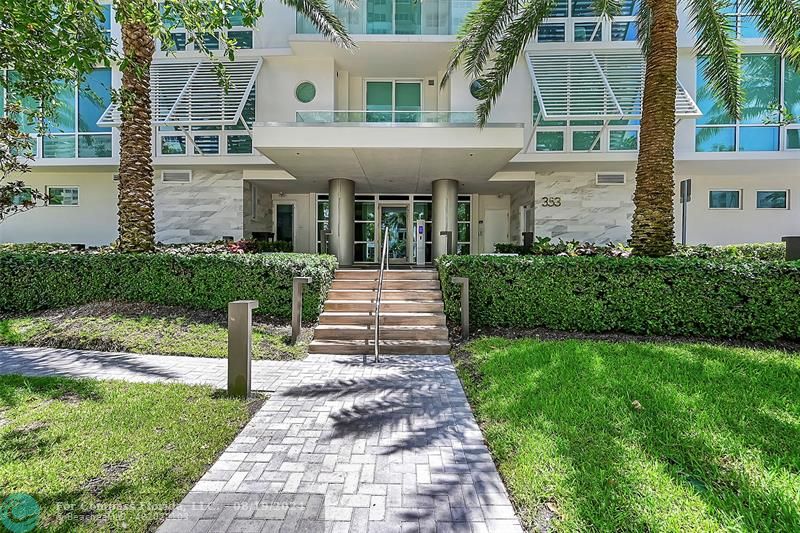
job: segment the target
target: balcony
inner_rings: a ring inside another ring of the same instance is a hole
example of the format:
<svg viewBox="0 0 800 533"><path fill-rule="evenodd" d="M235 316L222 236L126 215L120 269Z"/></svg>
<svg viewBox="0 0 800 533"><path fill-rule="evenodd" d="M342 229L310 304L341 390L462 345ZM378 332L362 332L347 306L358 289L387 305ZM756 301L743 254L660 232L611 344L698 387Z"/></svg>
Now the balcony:
<svg viewBox="0 0 800 533"><path fill-rule="evenodd" d="M322 180L332 177L346 177L354 179L365 179L377 187L396 181L403 182L457 177L460 181L487 180L504 167L523 147L523 124L492 123L478 129L473 112L454 112L403 110L370 110L340 111L296 111L296 123L256 123L253 129L254 147L297 179Z"/></svg>
<svg viewBox="0 0 800 533"><path fill-rule="evenodd" d="M456 35L466 16L478 4L477 0L402 0L367 0L354 9L342 5L336 0L329 0L329 6L346 26L348 33L355 35ZM296 28L297 34L318 34L317 30L307 18L298 13Z"/></svg>
<svg viewBox="0 0 800 533"><path fill-rule="evenodd" d="M341 123L362 124L378 123L393 124L413 123L424 124L463 124L474 125L478 122L474 112L427 111L409 110L361 110L349 111L296 111L296 123L323 124Z"/></svg>

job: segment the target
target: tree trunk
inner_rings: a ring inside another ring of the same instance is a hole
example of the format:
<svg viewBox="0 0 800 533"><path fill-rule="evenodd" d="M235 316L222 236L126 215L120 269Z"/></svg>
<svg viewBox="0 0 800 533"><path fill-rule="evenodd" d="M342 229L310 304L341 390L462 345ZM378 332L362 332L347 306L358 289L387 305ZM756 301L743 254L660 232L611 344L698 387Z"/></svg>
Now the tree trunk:
<svg viewBox="0 0 800 533"><path fill-rule="evenodd" d="M155 49L153 38L145 25L136 23L125 23L122 27L122 40L124 56L129 62L122 74L121 104L122 116L120 147L119 192L118 202L119 220L119 247L121 251L136 252L151 252L155 246L151 113L150 90L150 67Z"/></svg>
<svg viewBox="0 0 800 533"><path fill-rule="evenodd" d="M635 207L632 223L632 243L634 254L657 257L669 254L674 249L674 209L673 204L674 186L675 105L677 82L677 37L678 21L676 0L646 0L652 12L651 37L650 45L646 60L646 69L643 102L643 114L640 127L640 143L636 173L636 183L633 199Z"/></svg>

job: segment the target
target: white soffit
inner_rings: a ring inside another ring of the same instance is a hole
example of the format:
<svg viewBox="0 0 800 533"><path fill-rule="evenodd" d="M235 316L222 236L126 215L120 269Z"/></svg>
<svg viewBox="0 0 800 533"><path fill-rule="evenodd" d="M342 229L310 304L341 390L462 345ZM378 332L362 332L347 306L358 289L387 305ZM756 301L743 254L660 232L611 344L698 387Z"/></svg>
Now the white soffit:
<svg viewBox="0 0 800 533"><path fill-rule="evenodd" d="M634 119L641 118L645 71L645 62L640 52L584 51L554 52L527 52L526 56L542 120L593 120ZM676 95L676 118L691 118L703 115L679 80Z"/></svg>
<svg viewBox="0 0 800 533"><path fill-rule="evenodd" d="M262 58L237 60L233 62L201 60L172 61L153 63L150 70L152 120L155 125L196 126L211 126L234 125L239 123L248 97L254 85L262 63ZM112 103L104 112L97 124L101 126L121 126L121 113L117 104ZM221 84L217 69L218 63L225 67L230 84L227 93Z"/></svg>

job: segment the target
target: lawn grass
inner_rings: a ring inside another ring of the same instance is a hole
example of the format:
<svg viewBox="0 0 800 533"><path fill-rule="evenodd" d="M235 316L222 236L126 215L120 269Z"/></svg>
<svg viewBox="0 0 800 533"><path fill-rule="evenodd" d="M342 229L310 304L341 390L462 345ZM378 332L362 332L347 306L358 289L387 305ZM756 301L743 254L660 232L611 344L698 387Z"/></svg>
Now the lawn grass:
<svg viewBox="0 0 800 533"><path fill-rule="evenodd" d="M550 524L560 531L800 531L800 357L782 352L697 344L656 344L625 342L511 340L487 337L473 342L459 355L458 370L500 471L525 524L532 529Z"/></svg>
<svg viewBox="0 0 800 533"><path fill-rule="evenodd" d="M156 354L227 358L227 327L225 314L170 307L138 304L102 303L29 315L0 318L0 344L36 346ZM253 329L253 359L300 359L307 354L308 333L295 345L289 344L290 327L285 324L276 324L255 318Z"/></svg>
<svg viewBox="0 0 800 533"><path fill-rule="evenodd" d="M40 531L149 531L165 517L172 505L177 504L249 419L246 402L223 397L209 388L174 384L139 384L55 378L29 378L17 376L0 376L0 500L11 493L28 493L41 505Z"/></svg>

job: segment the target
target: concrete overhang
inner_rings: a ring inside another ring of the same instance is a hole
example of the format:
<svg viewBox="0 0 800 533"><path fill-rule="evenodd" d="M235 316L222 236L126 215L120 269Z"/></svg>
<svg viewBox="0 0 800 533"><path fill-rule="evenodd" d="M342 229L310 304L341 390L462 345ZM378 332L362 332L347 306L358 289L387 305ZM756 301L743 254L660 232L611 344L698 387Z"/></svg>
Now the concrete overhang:
<svg viewBox="0 0 800 533"><path fill-rule="evenodd" d="M257 123L253 129L254 147L276 164L298 179L328 178L332 177L363 178L375 184L383 180L430 180L449 178L465 181L488 180L504 167L523 147L523 124L491 124L482 129L470 124L392 123Z"/></svg>

